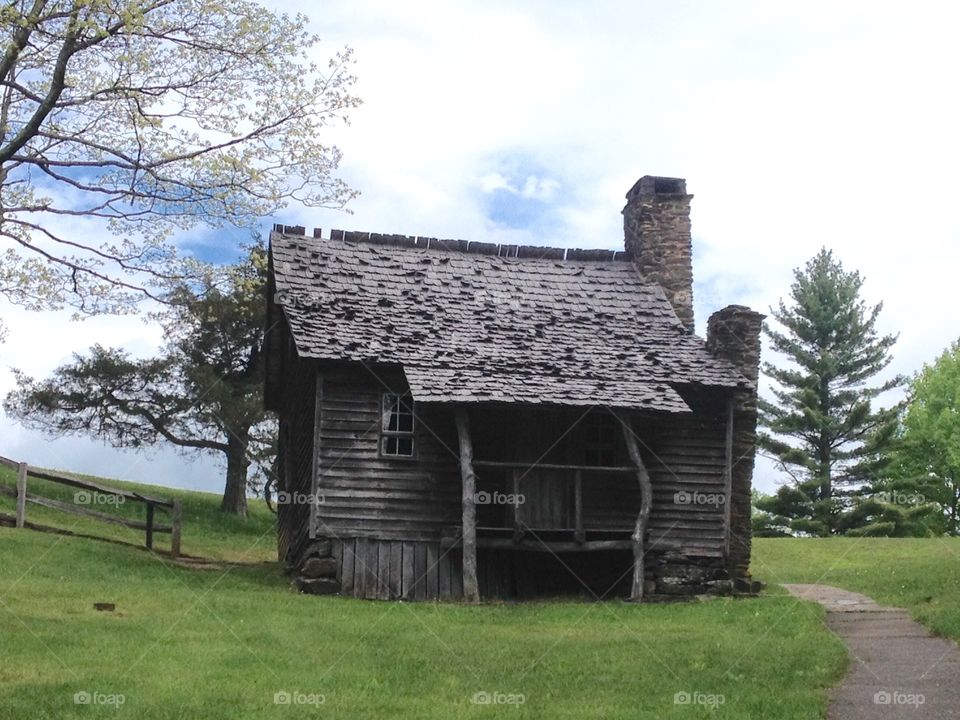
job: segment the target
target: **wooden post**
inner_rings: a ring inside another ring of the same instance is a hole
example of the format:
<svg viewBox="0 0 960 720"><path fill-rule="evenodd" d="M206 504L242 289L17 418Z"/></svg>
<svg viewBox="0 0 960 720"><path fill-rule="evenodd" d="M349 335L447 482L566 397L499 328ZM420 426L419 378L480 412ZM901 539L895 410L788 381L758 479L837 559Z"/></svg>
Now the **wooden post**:
<svg viewBox="0 0 960 720"><path fill-rule="evenodd" d="M513 514L513 539L514 543L519 543L523 535L522 525L521 521L520 504L518 500L520 492L520 480L521 472L519 468L514 468L512 472L512 493L514 496L514 500L512 512Z"/></svg>
<svg viewBox="0 0 960 720"><path fill-rule="evenodd" d="M725 452L724 485L725 490L724 517L725 556L729 556L731 541L731 523L732 489L733 446L734 432L734 415L735 405L733 397L728 400L727 409Z"/></svg>
<svg viewBox="0 0 960 720"><path fill-rule="evenodd" d="M617 415L622 427L628 453L637 470L637 476L641 491L641 509L637 519L632 537L634 558L634 570L630 600L641 601L644 594L645 544L645 536L652 503L652 486L648 472L643 462L638 443L628 417Z"/></svg>
<svg viewBox="0 0 960 720"><path fill-rule="evenodd" d="M582 491L583 482L582 470L578 469L574 471L575 508L574 506L575 516L575 538L577 542L582 543L585 539L585 534L583 524L583 514Z"/></svg>
<svg viewBox="0 0 960 720"><path fill-rule="evenodd" d="M146 547L151 550L153 546L154 509L153 504L148 502L146 505Z"/></svg>
<svg viewBox="0 0 960 720"><path fill-rule="evenodd" d="M176 560L181 552L182 511L181 499L174 499L171 514L171 557Z"/></svg>
<svg viewBox="0 0 960 720"><path fill-rule="evenodd" d="M28 467L27 463L18 463L16 513L15 525L18 529L24 527L25 521L25 513L27 489L27 477Z"/></svg>
<svg viewBox="0 0 960 720"><path fill-rule="evenodd" d="M476 484L473 466L473 452L469 426L469 418L465 408L457 407L455 415L459 442L460 464L462 483L462 563L464 600L468 602L479 602L479 591L477 575L476 530Z"/></svg>

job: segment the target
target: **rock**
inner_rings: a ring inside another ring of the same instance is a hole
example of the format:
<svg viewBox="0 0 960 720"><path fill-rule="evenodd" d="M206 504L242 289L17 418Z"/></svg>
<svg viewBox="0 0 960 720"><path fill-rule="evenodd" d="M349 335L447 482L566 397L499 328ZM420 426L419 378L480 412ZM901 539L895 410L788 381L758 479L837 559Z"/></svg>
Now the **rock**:
<svg viewBox="0 0 960 720"><path fill-rule="evenodd" d="M300 570L300 575L306 578L316 578L335 577L337 569L337 561L333 558L326 558L310 557L304 561Z"/></svg>
<svg viewBox="0 0 960 720"><path fill-rule="evenodd" d="M660 573L661 579L669 579L669 582L676 583L680 582L697 583L702 583L708 576L714 574L705 569L694 565L666 564L660 568Z"/></svg>
<svg viewBox="0 0 960 720"><path fill-rule="evenodd" d="M705 582L711 594L724 596L732 594L734 591L734 582L726 579L722 579Z"/></svg>
<svg viewBox="0 0 960 720"><path fill-rule="evenodd" d="M311 542L304 551L304 557L314 557L323 558L330 557L332 553L332 542L328 539L322 539Z"/></svg>
<svg viewBox="0 0 960 720"><path fill-rule="evenodd" d="M734 582L734 590L739 593L755 594L764 589L765 585L763 582L747 577L737 577Z"/></svg>
<svg viewBox="0 0 960 720"><path fill-rule="evenodd" d="M671 578L659 578L657 586L657 593L665 595L692 595L705 594L708 590L707 585L703 584L693 584L679 578Z"/></svg>
<svg viewBox="0 0 960 720"><path fill-rule="evenodd" d="M297 577L293 583L299 592L314 595L327 595L340 593L340 585L336 580L321 578L318 579Z"/></svg>

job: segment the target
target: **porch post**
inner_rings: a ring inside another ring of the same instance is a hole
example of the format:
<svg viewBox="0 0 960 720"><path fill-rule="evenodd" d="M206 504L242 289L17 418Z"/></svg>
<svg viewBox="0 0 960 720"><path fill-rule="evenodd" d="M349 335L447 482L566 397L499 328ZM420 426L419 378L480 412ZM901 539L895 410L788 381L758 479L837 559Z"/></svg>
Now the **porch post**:
<svg viewBox="0 0 960 720"><path fill-rule="evenodd" d="M468 602L479 602L479 593L477 575L476 524L476 485L473 464L473 453L467 409L463 407L457 407L455 414L459 443L460 465L462 484L462 566L464 599Z"/></svg>
<svg viewBox="0 0 960 720"><path fill-rule="evenodd" d="M629 417L617 413L617 417L621 424L627 449L632 462L637 467L637 476L641 491L641 508L637 518L634 531L632 535L634 560L633 578L630 599L634 601L642 601L644 593L645 544L645 538L652 501L652 486L648 472L643 462L637 441L632 429Z"/></svg>

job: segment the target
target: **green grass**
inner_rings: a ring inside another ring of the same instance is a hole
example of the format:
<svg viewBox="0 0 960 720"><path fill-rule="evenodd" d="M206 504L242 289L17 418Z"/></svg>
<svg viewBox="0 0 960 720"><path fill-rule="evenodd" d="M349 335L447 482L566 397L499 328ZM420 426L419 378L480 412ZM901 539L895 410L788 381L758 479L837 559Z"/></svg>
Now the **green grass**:
<svg viewBox="0 0 960 720"><path fill-rule="evenodd" d="M504 713L517 718L701 718L814 719L824 716L825 690L842 676L847 660L840 642L822 628L820 608L774 593L759 599L725 599L669 605L565 602L474 606L363 601L296 595L275 563L258 562L273 554L272 516L256 507L248 521L221 517L216 496L140 486L146 492L185 499L184 549L195 554L258 561L225 571L181 568L141 549L78 538L0 527L0 718L230 718L485 718ZM77 705L73 697L78 691L125 698L122 705ZM325 700L321 705L275 705L274 694L285 691ZM490 706L470 702L482 691L524 700L522 704ZM30 506L28 514L70 526L77 518ZM700 693L724 704L674 704L676 693ZM116 602L114 613L95 612L94 602ZM125 532L130 531L95 523L96 532Z"/></svg>
<svg viewBox="0 0 960 720"><path fill-rule="evenodd" d="M938 634L960 641L960 538L816 538L794 539L771 538L754 540L752 570L756 577L772 583L823 583L866 594L881 603L909 609L914 618Z"/></svg>
<svg viewBox="0 0 960 720"><path fill-rule="evenodd" d="M131 548L2 528L0 534L5 559L0 574L0 636L3 640L0 674L0 717L61 718L286 718L296 711L313 717L313 709L274 705L274 694L281 691L323 694L322 717L417 718L487 717L500 710L521 718L818 718L824 709L822 688L838 679L846 663L841 645L821 629L818 611L783 597L638 607L619 603L585 604L570 602L470 607L449 605L384 603L296 595L274 566L240 567L226 574L173 568ZM74 706L74 693L82 691L125 695L120 709ZM472 695L484 691L525 695L525 702L515 709L470 704ZM674 694L682 691L724 695L725 702L712 714L706 706L674 705ZM116 613L97 613L91 605L99 600L117 603Z"/></svg>
<svg viewBox="0 0 960 720"><path fill-rule="evenodd" d="M186 554L233 561L264 561L276 559L276 552L274 516L262 501L251 499L247 519L218 512L219 496L211 493L189 491L80 475L100 484L135 491L165 499L181 498L183 521L182 550ZM80 533L138 544L144 543L145 532L28 503L25 511L28 521ZM28 478L28 492L48 498L73 503L77 488L34 478ZM143 522L147 513L142 502L127 501L120 504L99 504L88 508ZM16 489L16 472L0 465L0 485ZM15 498L0 494L0 512L12 515L15 511ZM155 548L169 550L169 534L156 534ZM169 525L169 514L158 509L154 519L158 524Z"/></svg>

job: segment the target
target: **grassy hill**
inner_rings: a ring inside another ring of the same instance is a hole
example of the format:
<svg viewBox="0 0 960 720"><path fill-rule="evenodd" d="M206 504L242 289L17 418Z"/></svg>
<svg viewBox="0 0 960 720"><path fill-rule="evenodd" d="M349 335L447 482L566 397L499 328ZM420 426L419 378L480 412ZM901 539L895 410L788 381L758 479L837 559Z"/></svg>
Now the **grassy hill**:
<svg viewBox="0 0 960 720"><path fill-rule="evenodd" d="M183 553L223 560L238 561L272 560L276 558L276 549L274 516L262 501L251 500L248 519L225 515L218 510L220 497L210 493L180 490L105 478L77 475L102 484L166 499L181 498L184 528L182 542ZM139 545L144 542L144 532L91 519L28 503L26 510L28 520L36 523ZM77 488L29 477L27 492L56 500L73 503ZM145 520L145 505L139 502L98 506L94 509L128 519ZM16 472L0 465L0 485L12 489L16 488ZM15 514L15 498L0 494L0 513ZM169 550L169 535L156 535L156 547ZM156 519L157 524L170 524L165 512L157 511Z"/></svg>

